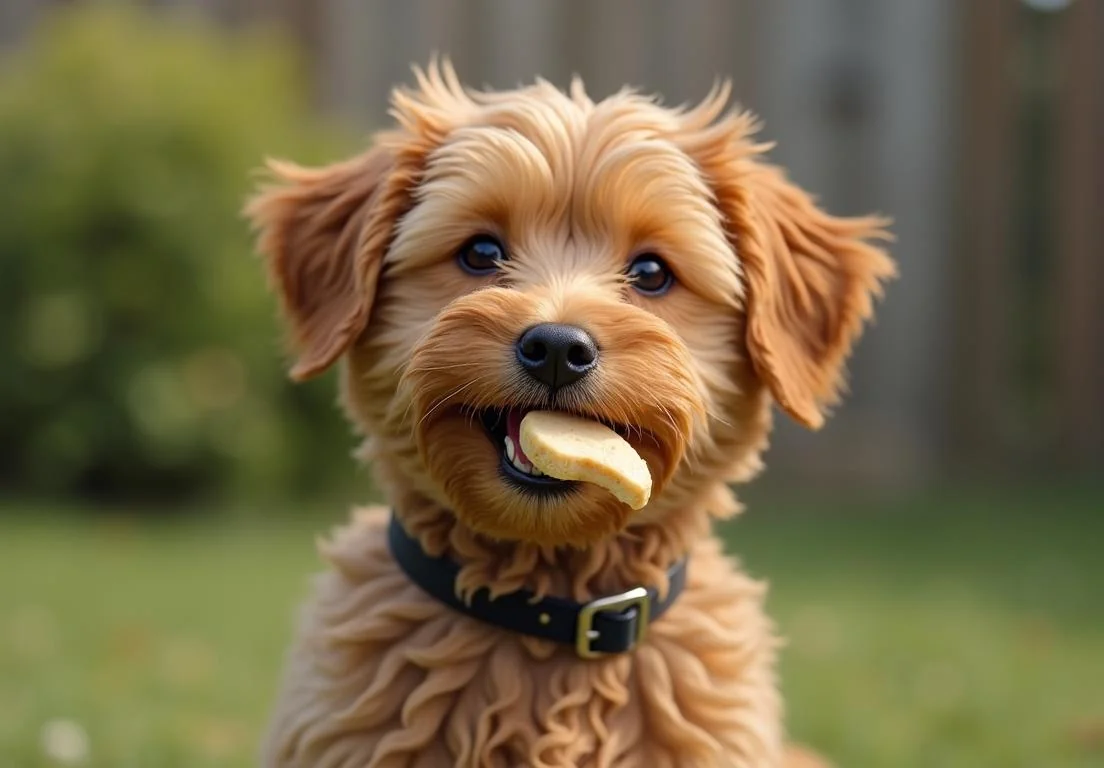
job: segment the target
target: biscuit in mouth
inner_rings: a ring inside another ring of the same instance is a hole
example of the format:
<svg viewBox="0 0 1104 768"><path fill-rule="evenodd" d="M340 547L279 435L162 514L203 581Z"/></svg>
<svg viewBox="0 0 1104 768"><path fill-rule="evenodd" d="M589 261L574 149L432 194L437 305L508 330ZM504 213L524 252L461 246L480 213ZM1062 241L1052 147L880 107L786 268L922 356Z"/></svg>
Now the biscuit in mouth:
<svg viewBox="0 0 1104 768"><path fill-rule="evenodd" d="M503 476L509 484L524 491L536 494L565 494L575 489L576 482L549 476L535 466L522 447L520 435L522 418L532 409L524 408L495 408L481 412L481 420L490 439L500 455L500 468Z"/></svg>
<svg viewBox="0 0 1104 768"><path fill-rule="evenodd" d="M651 477L647 464L614 427L598 421L563 412L534 410L522 408L508 408L483 411L482 420L492 441L500 450L503 474L510 483L529 492L567 492L583 481L603 488L635 510L647 504L651 489Z"/></svg>

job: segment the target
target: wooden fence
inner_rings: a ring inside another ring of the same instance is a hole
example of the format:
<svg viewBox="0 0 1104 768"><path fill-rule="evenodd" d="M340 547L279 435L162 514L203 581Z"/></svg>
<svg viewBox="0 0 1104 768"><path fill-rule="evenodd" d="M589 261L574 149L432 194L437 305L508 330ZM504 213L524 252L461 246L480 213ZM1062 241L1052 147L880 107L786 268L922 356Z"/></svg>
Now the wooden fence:
<svg viewBox="0 0 1104 768"><path fill-rule="evenodd" d="M317 0L158 0L157 5L198 5L227 26L277 21L291 29L308 51L319 105L368 127L381 121L388 89L436 51L449 54L467 83L506 87L541 75L561 84L578 72L598 96L629 82L664 94L669 103L700 99L716 76L730 76L741 101L765 117L767 137L780 141L774 156L836 213L880 211L894 215L901 274L852 365L852 397L823 434L811 436L784 425L776 441L775 463L824 478L918 482L946 469L1053 470L1104 467L1104 2L1075 0L1062 13L1042 14L1015 0L738 0ZM0 44L17 40L47 0L4 0Z"/></svg>

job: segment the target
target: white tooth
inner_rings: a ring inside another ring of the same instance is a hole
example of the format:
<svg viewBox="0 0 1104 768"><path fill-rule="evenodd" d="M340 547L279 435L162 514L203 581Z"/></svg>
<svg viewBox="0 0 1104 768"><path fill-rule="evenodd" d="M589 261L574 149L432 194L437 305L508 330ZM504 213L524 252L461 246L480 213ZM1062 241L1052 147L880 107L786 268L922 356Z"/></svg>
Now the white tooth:
<svg viewBox="0 0 1104 768"><path fill-rule="evenodd" d="M505 451L508 458L513 463L515 456L515 448L512 439L507 435L504 440L505 446Z"/></svg>

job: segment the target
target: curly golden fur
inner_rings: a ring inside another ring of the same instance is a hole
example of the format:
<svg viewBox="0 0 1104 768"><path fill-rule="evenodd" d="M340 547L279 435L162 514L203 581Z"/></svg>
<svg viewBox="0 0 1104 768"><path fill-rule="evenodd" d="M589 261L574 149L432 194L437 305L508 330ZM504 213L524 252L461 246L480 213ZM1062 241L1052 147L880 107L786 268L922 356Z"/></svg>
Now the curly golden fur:
<svg viewBox="0 0 1104 768"><path fill-rule="evenodd" d="M481 93L464 90L450 67L434 65L392 96L396 127L377 135L370 150L348 161L316 170L270 162L275 183L261 190L248 207L293 335L296 378L308 378L342 358L342 398L391 506L428 552L450 556L461 565L460 589L503 593L521 588L583 600L645 583L665 592L667 568L689 552L689 582L680 598L631 654L582 661L569 649L481 624L434 601L409 582L388 553L382 509L361 511L322 548L329 563L304 614L264 752L266 766L753 766L810 765L808 755L784 755L781 707L774 674L777 642L762 608L764 589L739 571L710 534L711 523L738 510L727 484L755 476L770 432L772 402L812 429L838 397L845 359L893 265L874 242L885 236L882 219L829 217L763 158L752 117L726 110L727 87L719 87L694 109L670 109L628 90L595 103L577 80L566 94L543 81L514 91ZM628 426L627 438L648 464L654 483L652 500L637 513L593 485L558 498L532 496L501 480L498 454L474 414L485 407L548 407L549 395L517 371L512 346L524 329L542 321L580 324L598 341L602 361L592 376L551 396L553 408ZM508 246L510 258L496 274L478 278L459 269L453 255L477 233L493 234ZM624 270L635 254L661 253L678 280L665 296L645 297L632 289Z"/></svg>

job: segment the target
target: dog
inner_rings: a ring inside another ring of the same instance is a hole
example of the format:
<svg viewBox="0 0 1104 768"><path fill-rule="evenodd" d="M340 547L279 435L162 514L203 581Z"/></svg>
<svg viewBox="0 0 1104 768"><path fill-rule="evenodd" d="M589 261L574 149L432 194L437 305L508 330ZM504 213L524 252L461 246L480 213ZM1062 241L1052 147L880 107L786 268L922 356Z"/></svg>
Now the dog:
<svg viewBox="0 0 1104 768"><path fill-rule="evenodd" d="M786 746L775 665L779 642L763 608L764 586L742 573L710 533L711 523L739 511L729 487L759 473L775 406L807 428L818 429L843 391L845 360L895 268L881 244L889 238L885 218L830 216L765 158L756 118L728 106L729 86L721 83L696 107L671 108L629 89L595 102L577 78L565 92L544 81L504 92L467 90L447 62L435 62L391 95L392 125L361 155L320 169L269 160L269 178L246 205L291 333L294 380L308 379L340 361L341 399L389 505L361 510L319 548L331 567L319 576L301 619L263 751L263 765L290 768L345 766L809 766L817 759ZM504 447L507 426L536 408L607 424L645 461L653 483L649 502L636 512L599 486L542 476Z"/></svg>

